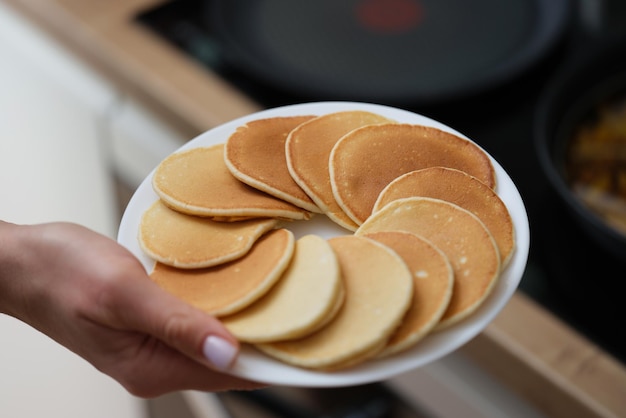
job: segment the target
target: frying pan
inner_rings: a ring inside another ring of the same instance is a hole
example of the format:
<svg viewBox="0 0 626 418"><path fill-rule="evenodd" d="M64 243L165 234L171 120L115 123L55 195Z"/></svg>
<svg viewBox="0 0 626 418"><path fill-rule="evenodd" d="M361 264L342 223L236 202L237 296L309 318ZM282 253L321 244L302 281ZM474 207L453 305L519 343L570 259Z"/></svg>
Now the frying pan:
<svg viewBox="0 0 626 418"><path fill-rule="evenodd" d="M571 6L569 0L383 0L304 1L282 0L212 0L204 18L209 20L223 52L223 62L261 83L278 90L313 99L333 99L382 102L392 104L431 104L479 93L509 81L536 62L557 43L569 20Z"/></svg>

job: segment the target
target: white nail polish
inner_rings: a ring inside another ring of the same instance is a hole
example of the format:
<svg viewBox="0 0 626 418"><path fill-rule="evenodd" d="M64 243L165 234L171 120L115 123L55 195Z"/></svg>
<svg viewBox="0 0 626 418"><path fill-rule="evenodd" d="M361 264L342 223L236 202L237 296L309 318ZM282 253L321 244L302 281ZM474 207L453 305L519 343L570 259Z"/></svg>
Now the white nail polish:
<svg viewBox="0 0 626 418"><path fill-rule="evenodd" d="M220 370L225 370L230 367L236 355L236 348L228 341L222 338L212 335L205 339L202 349L205 357L216 368Z"/></svg>

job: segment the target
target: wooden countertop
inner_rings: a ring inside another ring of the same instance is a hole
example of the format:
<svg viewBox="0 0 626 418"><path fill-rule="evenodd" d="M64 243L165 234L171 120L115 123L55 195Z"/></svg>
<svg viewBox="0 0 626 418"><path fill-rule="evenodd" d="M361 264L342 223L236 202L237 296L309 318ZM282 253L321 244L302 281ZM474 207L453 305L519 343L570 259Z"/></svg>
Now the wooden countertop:
<svg viewBox="0 0 626 418"><path fill-rule="evenodd" d="M132 23L132 15L160 4L160 0L4 0L52 35L95 69L180 129L190 137L232 119L257 111L262 107L140 26ZM548 415L556 417L611 417L626 416L626 367L519 291L485 331L461 349L481 366Z"/></svg>

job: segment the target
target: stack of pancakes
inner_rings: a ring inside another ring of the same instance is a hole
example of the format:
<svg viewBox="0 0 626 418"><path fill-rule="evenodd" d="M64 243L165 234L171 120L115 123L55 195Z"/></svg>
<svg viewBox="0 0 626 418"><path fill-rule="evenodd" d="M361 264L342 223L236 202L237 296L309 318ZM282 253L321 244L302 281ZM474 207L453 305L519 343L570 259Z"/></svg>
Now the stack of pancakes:
<svg viewBox="0 0 626 418"><path fill-rule="evenodd" d="M397 123L382 116L364 111L344 111L319 116L309 115L261 119L245 123L220 144L177 152L161 162L153 174L153 187L159 198L143 215L139 230L139 245L156 263L150 277L166 290L197 307L220 318L233 335L270 356L293 365L320 370L338 370L372 359L392 355L414 346L428 334L458 323L473 313L488 296L514 250L514 228L508 210L495 191L495 172L489 156L471 141L432 127ZM288 226L294 222L306 222L314 216L325 216L346 232L328 240L310 233L296 239Z"/></svg>

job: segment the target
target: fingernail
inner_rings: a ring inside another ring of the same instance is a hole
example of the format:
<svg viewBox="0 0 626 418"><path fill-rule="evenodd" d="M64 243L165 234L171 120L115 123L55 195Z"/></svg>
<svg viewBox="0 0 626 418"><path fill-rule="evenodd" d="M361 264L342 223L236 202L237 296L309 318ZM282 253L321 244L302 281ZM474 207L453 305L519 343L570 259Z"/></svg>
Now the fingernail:
<svg viewBox="0 0 626 418"><path fill-rule="evenodd" d="M202 349L205 357L214 367L220 370L225 370L230 367L237 353L237 349L228 341L219 337L211 335L205 339Z"/></svg>

